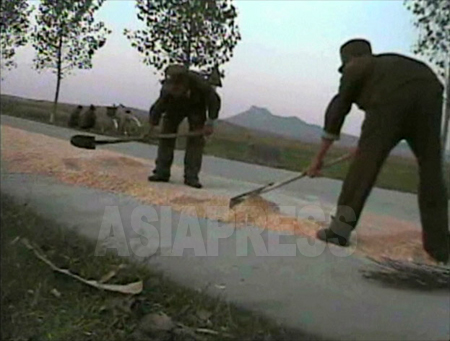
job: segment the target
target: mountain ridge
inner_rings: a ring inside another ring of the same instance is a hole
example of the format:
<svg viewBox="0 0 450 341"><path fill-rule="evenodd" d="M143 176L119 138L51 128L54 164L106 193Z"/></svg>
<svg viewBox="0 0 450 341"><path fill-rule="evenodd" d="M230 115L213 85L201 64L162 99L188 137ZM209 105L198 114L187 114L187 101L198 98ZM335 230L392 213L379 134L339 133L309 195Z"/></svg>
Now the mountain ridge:
<svg viewBox="0 0 450 341"><path fill-rule="evenodd" d="M309 123L296 116L283 116L275 115L266 108L253 105L247 110L238 114L225 119L224 120L235 125L243 127L248 129L279 136L283 138L287 138L307 143L314 144L320 143L323 130L319 125ZM350 134L342 133L340 139L336 143L337 146L348 148L353 148L358 144L359 137ZM405 143L400 143L391 153L400 156L412 157L413 155L409 148Z"/></svg>

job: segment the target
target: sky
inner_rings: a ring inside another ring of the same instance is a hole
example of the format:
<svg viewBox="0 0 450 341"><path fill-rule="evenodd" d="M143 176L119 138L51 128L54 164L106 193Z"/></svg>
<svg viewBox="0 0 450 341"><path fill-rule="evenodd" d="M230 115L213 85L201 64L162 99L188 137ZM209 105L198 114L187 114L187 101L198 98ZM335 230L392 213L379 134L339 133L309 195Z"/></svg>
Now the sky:
<svg viewBox="0 0 450 341"><path fill-rule="evenodd" d="M337 0L301 0L295 1L239 0L234 2L238 11L238 22L242 38L234 50L234 57L222 67L226 73L222 88L218 89L222 102L221 118L232 116L248 109L252 106L265 107L275 115L286 116L296 116L309 123L323 125L324 113L329 101L337 90L340 75L337 71L340 64L339 48L342 43L355 37L369 39L375 53L396 52L422 59L411 52L417 37L412 15L405 7L403 0L384 0L380 1L360 0L345 1ZM133 48L123 34L124 28L133 29L142 27L136 16L135 2L130 0L107 0L96 16L97 20L102 20L113 31L104 47L98 51L93 60L93 69L86 71L77 71L62 82L60 102L104 105L121 104L148 110L159 93L159 78L155 69L142 63L142 56ZM34 52L31 45L18 50L16 60L18 68L3 75L5 78L1 85L1 93L40 99L53 100L57 78L49 71L39 73L32 68ZM342 131L359 136L364 114L355 108L348 117ZM35 4L39 1L29 1Z"/></svg>

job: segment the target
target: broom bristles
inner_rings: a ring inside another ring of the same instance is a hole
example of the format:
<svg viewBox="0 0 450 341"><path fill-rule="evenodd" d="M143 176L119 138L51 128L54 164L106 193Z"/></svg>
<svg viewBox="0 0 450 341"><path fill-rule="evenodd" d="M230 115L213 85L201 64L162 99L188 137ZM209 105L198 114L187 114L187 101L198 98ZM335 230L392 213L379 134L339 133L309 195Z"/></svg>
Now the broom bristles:
<svg viewBox="0 0 450 341"><path fill-rule="evenodd" d="M445 290L450 291L450 268L437 265L430 265L414 262L409 262L396 260L385 258L378 260L370 258L377 266L374 270L362 270L363 276L368 279L375 280L389 286L420 290Z"/></svg>

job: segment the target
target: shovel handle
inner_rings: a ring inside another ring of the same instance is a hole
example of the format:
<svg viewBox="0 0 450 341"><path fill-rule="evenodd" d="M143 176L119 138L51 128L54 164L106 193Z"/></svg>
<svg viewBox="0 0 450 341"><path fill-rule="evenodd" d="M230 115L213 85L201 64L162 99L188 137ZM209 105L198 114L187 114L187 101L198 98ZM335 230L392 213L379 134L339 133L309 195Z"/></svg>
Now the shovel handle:
<svg viewBox="0 0 450 341"><path fill-rule="evenodd" d="M307 169L300 174L286 180L270 185L263 189L258 193L265 193L272 190L290 183L300 179L306 176L308 171ZM353 155L353 153L350 153L324 164L322 168L327 168L351 158Z"/></svg>
<svg viewBox="0 0 450 341"><path fill-rule="evenodd" d="M169 138L185 137L200 136L205 134L201 131L194 131L196 132L191 132L179 134L175 133L176 134L161 134L153 136L149 136L152 138L166 138L171 139Z"/></svg>
<svg viewBox="0 0 450 341"><path fill-rule="evenodd" d="M246 198L252 196L259 195L273 190L300 179L307 175L307 169L300 174L283 181L268 184L234 197L230 201L230 208L231 208L241 202ZM324 164L323 168L326 168L336 164L344 161L353 157L353 153L348 153L348 154Z"/></svg>
<svg viewBox="0 0 450 341"><path fill-rule="evenodd" d="M151 136L150 135L149 139L171 139L179 137L185 137L198 136L203 135L203 132L188 132L190 133L179 134L173 133L175 134L162 134ZM116 143L133 142L138 142L145 141L148 139L144 137L136 137L134 138L121 138L113 140L96 140L95 143L98 144L112 144Z"/></svg>
<svg viewBox="0 0 450 341"><path fill-rule="evenodd" d="M270 186L270 190L285 185L289 183L297 180L306 176L308 172L308 169L305 169L302 173L298 175L284 181L274 184ZM342 162L346 160L351 158L353 155L353 153L349 153L341 157L335 159L329 162L325 163L324 164L322 168L328 168L334 165Z"/></svg>

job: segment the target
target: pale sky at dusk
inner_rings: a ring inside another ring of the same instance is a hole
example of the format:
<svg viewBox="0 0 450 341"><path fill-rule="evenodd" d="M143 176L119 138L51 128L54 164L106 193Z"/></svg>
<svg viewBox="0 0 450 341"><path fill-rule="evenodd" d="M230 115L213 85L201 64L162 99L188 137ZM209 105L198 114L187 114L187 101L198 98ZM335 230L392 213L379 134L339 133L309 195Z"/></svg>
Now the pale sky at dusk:
<svg viewBox="0 0 450 341"><path fill-rule="evenodd" d="M239 12L239 24L243 40L236 47L233 59L225 65L226 77L219 91L223 101L222 118L238 114L253 105L267 108L276 115L289 116L295 115L308 122L322 125L325 108L337 89L339 77L337 70L340 62L338 51L341 44L354 37L362 37L371 40L375 53L396 52L412 56L412 48L417 36L412 23L412 15L405 7L402 0L367 1L305 1L245 1L239 0L234 2ZM119 103L147 110L158 94L159 88L158 78L154 73L154 69L143 64L137 51L132 48L123 33L123 28L139 28L134 1L108 0L99 11L97 18L104 21L113 32L106 44L93 59L94 69L87 71L78 71L63 81L60 98L61 102L104 105ZM2 93L41 99L53 99L57 79L50 71L39 74L31 68L34 51L30 46L19 50L16 60L20 67L4 75L5 79L2 83ZM363 114L355 109L345 122L344 131L358 136Z"/></svg>

